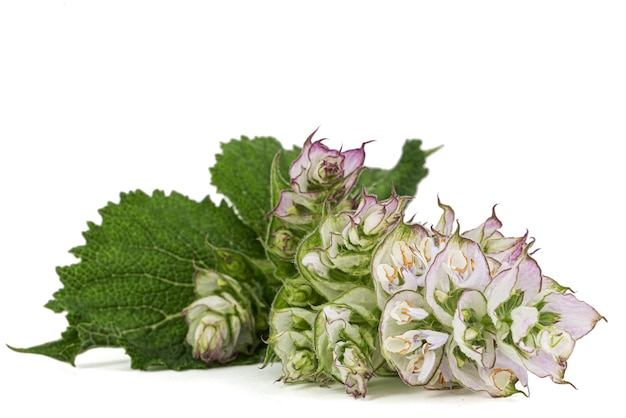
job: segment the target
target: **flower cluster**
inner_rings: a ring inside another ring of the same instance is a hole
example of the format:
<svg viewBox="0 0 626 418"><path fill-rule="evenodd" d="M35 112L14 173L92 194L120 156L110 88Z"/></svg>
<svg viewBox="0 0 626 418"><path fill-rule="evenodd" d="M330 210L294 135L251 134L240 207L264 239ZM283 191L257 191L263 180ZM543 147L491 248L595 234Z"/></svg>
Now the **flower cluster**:
<svg viewBox="0 0 626 418"><path fill-rule="evenodd" d="M550 377L555 383L566 383L564 373L576 340L590 332L601 317L595 309L578 299L567 289L544 275L530 251L533 242L525 236L517 238L504 237L499 231L501 224L495 214L477 228L461 234L454 226L454 212L443 204L444 214L439 223L428 233L421 227L402 226L388 236L375 252L372 275L377 289L377 300L381 309L380 334L383 355L406 383L431 387L448 387L459 385L486 392L495 397L512 395L528 385L528 371L540 377Z"/></svg>
<svg viewBox="0 0 626 418"><path fill-rule="evenodd" d="M498 397L527 392L529 373L565 384L564 373L576 341L591 331L602 316L586 303L577 299L569 290L543 274L531 251L533 240L527 236L507 237L500 232L502 224L494 212L482 225L461 233L452 208L439 202L443 213L435 225L405 221L404 209L411 198L397 195L392 184L389 198L381 200L358 182L365 158L364 147L343 152L327 148L321 140L313 142L311 135L289 170L290 180L282 179L275 158L271 174L274 205L264 243L278 285L270 308L253 296L261 293L248 287L256 281L240 280L246 276L263 276L256 271L245 272L237 262L230 267L221 261L237 259L234 253L218 259L219 271L198 270L195 281L198 299L183 312L189 326L187 340L195 356L209 363L230 361L239 352L252 351L263 327L268 326L266 365L276 360L281 362L283 383L316 382L326 385L334 380L343 384L348 394L357 398L366 396L368 381L375 375L397 375L408 385L436 389L464 387Z"/></svg>
<svg viewBox="0 0 626 418"><path fill-rule="evenodd" d="M325 384L333 380L343 383L347 393L355 397L366 396L368 379L375 375L397 374L408 385L433 389L465 387L497 397L522 392L528 385L528 372L565 384L564 373L576 340L589 333L602 317L595 309L575 297L569 290L543 275L531 252L533 241L527 237L506 237L499 231L502 225L495 212L478 228L461 233L451 207L440 203L443 213L439 221L433 226L404 221L404 209L409 199L392 193L391 198L382 201L362 190L345 204L336 204L350 194L363 161L363 148L344 155L338 151L331 151L309 138L301 155L291 167L291 188L282 191L280 200L271 215L279 218L282 236L300 236L297 245L280 253L296 267L291 277L283 277L283 284L270 313L270 332L268 360L277 357L283 364L283 382L316 381ZM298 303L287 295L306 294L305 303ZM305 224L310 224L309 234L299 234L298 229ZM350 161L347 167L341 167L341 161Z"/></svg>
<svg viewBox="0 0 626 418"><path fill-rule="evenodd" d="M227 363L235 359L240 354L252 354L259 344L259 336L267 326L268 306L259 296L262 292L258 277L263 274L242 255L232 251L214 248L218 261L218 266L221 271L198 268L193 277L195 293L198 298L189 305L182 313L188 325L186 341L192 348L194 357L202 360L208 364L215 363Z"/></svg>
<svg viewBox="0 0 626 418"><path fill-rule="evenodd" d="M528 392L529 373L564 384L567 364L577 341L591 331L603 316L565 287L544 275L533 255L533 240L527 236L507 237L500 231L502 224L494 212L478 227L461 233L452 208L439 202L443 214L435 224L405 221L405 209L425 173L424 159L433 152L420 150L420 140L406 140L399 163L390 170L364 167L366 145L346 151L329 148L312 133L300 151L286 151L294 160L290 166L281 163L281 148L273 138L242 139L225 145L212 170L218 188L234 205L193 201L177 193L123 194L119 204L110 204L102 210L103 225L90 225L85 246L72 250L82 261L58 270L64 286L46 306L56 312L67 312L69 327L59 340L15 351L40 354L73 364L76 356L90 348L101 346L124 347L131 357L133 368L148 369L156 365L178 370L265 361L264 365L280 361L284 383L316 382L324 386L337 381L355 398L366 397L369 379L381 375L398 377L408 385L436 389L464 387L498 397ZM270 167L269 173L258 173L259 167Z"/></svg>

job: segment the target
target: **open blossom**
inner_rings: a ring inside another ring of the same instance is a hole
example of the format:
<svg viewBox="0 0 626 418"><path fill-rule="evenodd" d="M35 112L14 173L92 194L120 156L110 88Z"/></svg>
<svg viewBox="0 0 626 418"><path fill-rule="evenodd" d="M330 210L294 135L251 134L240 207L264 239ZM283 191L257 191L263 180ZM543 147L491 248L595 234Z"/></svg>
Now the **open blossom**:
<svg viewBox="0 0 626 418"><path fill-rule="evenodd" d="M471 289L483 291L491 280L488 263L479 245L470 239L464 238L457 234L450 238L443 249L437 254L426 275L425 296L435 316L443 325L451 327L458 300L464 290Z"/></svg>
<svg viewBox="0 0 626 418"><path fill-rule="evenodd" d="M211 367L236 360L245 364L265 353L265 366L278 360L282 366L282 383L314 382L322 386L338 382L352 398L365 398L374 375L396 375L407 385L433 389L465 388L498 397L529 393L529 373L566 385L565 372L578 340L591 332L603 317L594 308L543 273L531 250L535 241L527 235L505 236L494 206L489 217L477 227L463 232L452 207L437 201L443 213L435 224L404 222L404 211L411 197L397 195L395 190L410 190L426 172L422 162L431 151L421 152L419 139L406 142L400 162L392 170L374 169L364 173L365 145L348 151L330 149L320 140L313 141L314 131L289 169L287 180L277 151L271 164L268 194L262 193L264 174L238 189L231 184L240 177L250 181L251 170L265 165L265 154L276 145L273 139L255 146L226 144L215 171L218 188L240 207L197 205L178 196L146 203L144 197L102 210L111 219L87 231L88 247L74 252L88 264L60 270L65 286L47 306L57 312L69 310L71 325L60 340L18 351L44 354L73 364L76 354L103 343L124 346L130 354L154 341L158 344L145 355L133 357L133 367L146 368L158 363L172 368ZM103 299L86 284L124 274L116 268L131 267L134 290L119 284ZM88 278L82 277L106 262L93 253L99 246L115 255L127 253L140 260L122 260L117 267ZM192 283L196 300L190 299L184 271L196 265ZM119 338L125 330L148 330L148 338ZM128 211L138 227L125 235L128 224L118 218ZM398 413L424 416L420 405ZM171 345L181 343L177 330L186 332L183 350ZM193 217L207 215L220 225L212 225ZM142 235L116 245L111 239ZM266 213L267 219L253 221L258 209ZM373 192L386 194L391 187L391 197L381 201ZM122 310L102 310L102 306L119 306L122 297ZM150 221L150 215L164 218L162 223ZM258 151L261 159L248 157ZM247 242L259 238L262 244Z"/></svg>
<svg viewBox="0 0 626 418"><path fill-rule="evenodd" d="M487 368L493 367L495 360L496 337L486 322L485 317L488 321L487 312L487 302L483 294L476 290L468 290L463 293L459 299L455 313L453 317L453 338L464 355Z"/></svg>
<svg viewBox="0 0 626 418"><path fill-rule="evenodd" d="M490 268L491 275L494 276L500 271L511 267L518 259L527 245L528 234L518 237L505 237L499 230L502 225L501 221L496 216L494 207L492 211L492 215L482 224L472 230L467 231L461 234L465 238L471 239L480 245L484 253Z"/></svg>
<svg viewBox="0 0 626 418"><path fill-rule="evenodd" d="M507 356L504 352L499 349L499 342L494 328L487 311L487 301L483 293L477 290L465 290L460 297L453 318L453 339L449 348L448 358L452 375L457 381L474 390L484 390L494 397L507 396L521 391L515 385L519 381L524 388L528 384L527 373L523 366Z"/></svg>
<svg viewBox="0 0 626 418"><path fill-rule="evenodd" d="M432 385L438 387L451 386L450 376L446 368L440 368L444 354L444 346L450 337L443 327L439 326L437 330L431 328L435 322L429 306L421 294L412 290L404 290L396 293L387 303L381 315L380 326L381 352L392 368L396 370L404 382L412 386Z"/></svg>
<svg viewBox="0 0 626 418"><path fill-rule="evenodd" d="M528 234L520 237L505 237L499 230L503 225L496 215L494 206L491 216L480 225L473 229L460 233L463 238L469 239L475 242L479 245L483 252L489 267L490 274L494 276L499 270L508 268L512 266L520 255L523 249L527 244ZM454 210L449 206L439 202L439 206L442 208L443 212L438 222L433 228L434 235L444 242L452 236L458 227L455 223L456 222Z"/></svg>
<svg viewBox="0 0 626 418"><path fill-rule="evenodd" d="M331 215L322 222L319 230L322 246L326 251L321 252L322 260L328 267L336 268L345 272L351 273L357 270L356 274L362 274L368 271L371 257L371 250L378 244L379 240L390 228L401 220L408 198L396 197L395 193L387 200L380 201L374 196L366 194L363 190L360 202L355 211L344 211L335 216Z"/></svg>
<svg viewBox="0 0 626 418"><path fill-rule="evenodd" d="M494 356L494 362L492 366L488 367L467 357L460 348L455 340L451 338L446 346L446 350L448 358L448 366L453 379L462 385L474 391L484 391L493 397L500 397L509 396L516 393L524 392L516 387L518 382L524 387L528 387L527 373L524 367L506 355L498 348L495 349Z"/></svg>
<svg viewBox="0 0 626 418"><path fill-rule="evenodd" d="M343 383L348 393L355 397L366 396L368 380L379 370L392 369L406 384L434 389L462 386L497 397L528 392L528 372L565 384L564 372L577 340L591 331L601 316L590 306L574 297L568 290L542 274L537 262L528 254L533 242L526 233L515 237L504 236L495 209L480 226L462 232L452 207L438 202L443 212L438 222L429 228L424 225L403 222L404 210L409 198L395 195L382 201L364 191L347 202L346 198L356 183L363 161L363 148L344 152L330 150L309 137L300 156L290 168L291 188L282 191L276 208L271 214L283 222L270 235L279 256L288 261L293 256L298 275L292 285L286 279L282 298L277 299L270 347L283 363L283 380L328 382L329 378ZM307 291L318 298L307 305ZM313 232L307 235L300 233L313 227Z"/></svg>
<svg viewBox="0 0 626 418"><path fill-rule="evenodd" d="M528 371L540 377L550 377L554 382L565 383L564 372L577 340L591 331L602 316L588 304L579 300L568 290L542 274L540 267L530 255L533 240L527 241L528 234L518 237L506 237L498 230L502 225L495 213L477 228L459 234L452 208L440 203L443 213L438 223L429 231L419 226L400 224L388 234L373 255L372 272L378 303L382 310L380 325L381 350L388 362L407 384L440 388L457 384L498 397L521 392L528 384Z"/></svg>
<svg viewBox="0 0 626 418"><path fill-rule="evenodd" d="M425 286L425 275L438 250L435 240L424 227L418 224L410 225L400 221L377 247L372 256L372 276L377 296L378 307L382 309L389 298L401 290L416 290Z"/></svg>
<svg viewBox="0 0 626 418"><path fill-rule="evenodd" d="M555 383L566 383L564 376L568 359L572 353L576 341L591 331L602 317L596 310L586 303L577 299L574 295L551 279L542 275L540 268L526 250L514 266L496 276L486 292L490 298L490 314L497 325L502 349L507 351L509 356L515 358L531 372L541 377L550 377Z"/></svg>

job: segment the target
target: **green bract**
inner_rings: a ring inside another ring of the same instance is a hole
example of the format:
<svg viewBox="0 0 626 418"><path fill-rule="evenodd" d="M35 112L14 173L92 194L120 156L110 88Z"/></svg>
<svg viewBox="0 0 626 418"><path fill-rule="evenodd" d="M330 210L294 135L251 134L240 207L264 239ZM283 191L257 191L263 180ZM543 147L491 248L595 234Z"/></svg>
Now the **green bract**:
<svg viewBox="0 0 626 418"><path fill-rule="evenodd" d="M319 363L319 370L331 376L346 386L346 392L356 398L365 396L367 392L367 382L385 362L380 355L379 340L377 330L380 313L376 306L374 293L371 289L363 287L355 287L323 306L317 315L314 328L315 350Z"/></svg>
<svg viewBox="0 0 626 418"><path fill-rule="evenodd" d="M319 293L329 300L358 285L371 285L370 270L372 251L393 225L401 221L407 198L394 196L379 203L375 197L364 193L357 198L358 206L352 210L343 210L337 213L331 213L321 221L320 226L303 240L296 255L296 265L301 273Z"/></svg>
<svg viewBox="0 0 626 418"><path fill-rule="evenodd" d="M315 313L309 309L297 307L272 308L270 326L271 336L268 341L271 355L279 358L282 364L283 374L281 378L284 382L291 382L314 381L318 379L317 372L318 364L314 349L313 338L313 325L315 318Z"/></svg>
<svg viewBox="0 0 626 418"><path fill-rule="evenodd" d="M193 347L193 355L207 363L217 362L224 363L232 360L241 354L252 354L259 343L256 333L256 322L266 324L265 311L261 301L246 287L245 281L239 281L225 274L212 270L199 269L194 278L196 294L200 297L183 310L182 315L186 318L189 328L186 338L186 342ZM259 303L262 306L252 306Z"/></svg>

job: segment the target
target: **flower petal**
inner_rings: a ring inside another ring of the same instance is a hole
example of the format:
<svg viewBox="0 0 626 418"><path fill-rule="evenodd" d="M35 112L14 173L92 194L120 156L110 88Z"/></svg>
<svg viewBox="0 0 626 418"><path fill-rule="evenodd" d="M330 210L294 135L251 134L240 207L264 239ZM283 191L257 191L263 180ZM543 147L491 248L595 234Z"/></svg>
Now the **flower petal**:
<svg viewBox="0 0 626 418"><path fill-rule="evenodd" d="M491 280L488 263L479 246L476 242L454 234L447 243L444 249L438 253L428 271L425 280L425 293L427 301L439 321L446 326L452 326L452 315L456 307L457 300L450 300L454 291L460 289L472 289L483 291Z"/></svg>
<svg viewBox="0 0 626 418"><path fill-rule="evenodd" d="M542 312L552 312L558 314L558 319L554 327L567 331L571 335L574 340L577 340L591 331L602 317L595 309L586 303L577 299L573 294L552 293L545 298L546 305L542 308Z"/></svg>
<svg viewBox="0 0 626 418"><path fill-rule="evenodd" d="M501 221L497 217L495 213L495 205L492 209L492 215L482 224L476 228L465 232L461 235L464 237L472 240L482 245L484 243L490 238L494 236L498 236L498 230L502 225Z"/></svg>
<svg viewBox="0 0 626 418"><path fill-rule="evenodd" d="M450 206L443 204L438 198L438 204L441 209L443 209L443 213L440 218L438 222L433 229L441 234L446 237L452 236L454 230L454 226L455 214L453 210Z"/></svg>
<svg viewBox="0 0 626 418"><path fill-rule="evenodd" d="M518 306L512 310L510 314L512 321L511 330L513 341L517 344L525 337L527 336L531 328L537 324L539 320L539 312L535 307L529 306Z"/></svg>

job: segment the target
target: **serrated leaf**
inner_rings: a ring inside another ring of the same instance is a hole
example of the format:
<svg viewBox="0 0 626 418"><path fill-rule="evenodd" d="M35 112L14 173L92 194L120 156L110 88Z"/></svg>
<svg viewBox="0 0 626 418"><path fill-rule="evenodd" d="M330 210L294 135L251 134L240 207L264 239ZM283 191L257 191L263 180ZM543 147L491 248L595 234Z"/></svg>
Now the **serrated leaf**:
<svg viewBox="0 0 626 418"><path fill-rule="evenodd" d="M101 210L102 225L90 223L88 231L84 233L86 244L70 251L80 259L78 263L56 269L64 287L57 292L47 306L56 312L67 312L68 328L57 341L18 351L45 355L73 364L77 355L93 347L123 347L130 356L132 368L146 369L155 365L173 369L183 369L208 367L201 361L193 358L190 347L185 342L187 326L180 312L196 298L192 278L196 267L216 268L218 264L212 247L235 248L242 254L255 258L263 258L264 250L253 231L242 222L226 203L216 207L208 198L199 203L177 193L167 195L157 190L150 196L140 191L121 195L119 204L111 203Z"/></svg>
<svg viewBox="0 0 626 418"><path fill-rule="evenodd" d="M59 340L49 342L29 348L19 348L8 346L13 350L22 353L42 354L60 361L69 363L74 366L76 356L84 351L77 329L71 326L68 327Z"/></svg>
<svg viewBox="0 0 626 418"><path fill-rule="evenodd" d="M418 139L408 139L403 146L401 157L395 166L391 169L373 168L364 171L359 178L358 184L365 187L368 193L376 195L380 199L385 199L392 195L392 184L397 194L401 196L414 196L417 191L417 187L420 181L427 176L428 170L425 166L427 157L440 148L425 151L421 149L422 141Z"/></svg>
<svg viewBox="0 0 626 418"><path fill-rule="evenodd" d="M256 137L251 139L243 135L238 141L234 139L227 143L222 144L222 153L217 155L215 165L210 168L211 182L216 187L218 192L227 197L236 208L243 221L253 229L259 236L264 237L269 220L265 215L273 209L271 198L270 183L270 176L272 161L278 152L282 154L279 161L281 174L287 179L289 166L299 155L300 149L295 147L291 150L284 150L279 141L271 137Z"/></svg>

